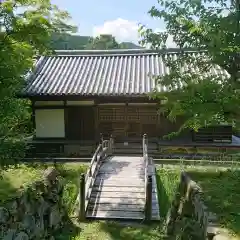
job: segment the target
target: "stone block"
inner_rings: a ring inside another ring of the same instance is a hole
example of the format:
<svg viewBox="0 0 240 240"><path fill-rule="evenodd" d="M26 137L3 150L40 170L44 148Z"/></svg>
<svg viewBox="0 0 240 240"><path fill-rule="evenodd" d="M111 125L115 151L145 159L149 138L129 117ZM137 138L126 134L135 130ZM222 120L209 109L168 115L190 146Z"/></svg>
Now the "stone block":
<svg viewBox="0 0 240 240"><path fill-rule="evenodd" d="M21 233L18 233L14 239L15 240L29 240L29 236L24 232L19 232Z"/></svg>
<svg viewBox="0 0 240 240"><path fill-rule="evenodd" d="M44 180L48 182L52 182L56 180L58 175L59 175L59 174L56 168L52 167L51 167L47 169L46 169L44 173Z"/></svg>
<svg viewBox="0 0 240 240"><path fill-rule="evenodd" d="M4 207L0 207L0 217L1 233L0 239L7 240L27 240L31 239L38 240L49 239L52 233L52 230L58 230L62 225L63 218L67 214L62 203L62 193L64 185L55 168L48 168L45 172L42 180L34 183L26 189L22 189L16 198L7 202ZM50 240L54 240L53 236Z"/></svg>
<svg viewBox="0 0 240 240"><path fill-rule="evenodd" d="M9 219L10 215L8 209L4 208L5 207L0 207L0 223L2 224L6 224Z"/></svg>
<svg viewBox="0 0 240 240"><path fill-rule="evenodd" d="M3 237L3 240L13 240L16 232L16 229L9 229L5 234Z"/></svg>
<svg viewBox="0 0 240 240"><path fill-rule="evenodd" d="M49 218L49 227L55 229L57 229L58 228L61 221L61 213L58 207L56 206L54 206L51 210Z"/></svg>

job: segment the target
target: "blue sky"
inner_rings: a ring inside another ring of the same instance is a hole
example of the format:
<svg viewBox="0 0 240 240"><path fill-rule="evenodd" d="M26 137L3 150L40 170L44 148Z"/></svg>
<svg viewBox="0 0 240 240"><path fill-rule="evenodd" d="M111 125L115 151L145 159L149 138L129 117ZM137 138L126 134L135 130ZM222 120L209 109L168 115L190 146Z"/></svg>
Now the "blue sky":
<svg viewBox="0 0 240 240"><path fill-rule="evenodd" d="M138 38L137 33L138 23L144 24L154 29L163 30L164 28L164 23L161 21L152 19L147 13L150 8L154 5L157 5L157 0L122 0L118 1L114 0L102 0L98 1L90 0L81 1L77 0L52 0L52 3L58 5L62 10L66 10L71 14L73 23L78 26L78 33L81 35L97 35L101 33L108 33L112 34L116 37L118 41L130 41L137 42Z"/></svg>

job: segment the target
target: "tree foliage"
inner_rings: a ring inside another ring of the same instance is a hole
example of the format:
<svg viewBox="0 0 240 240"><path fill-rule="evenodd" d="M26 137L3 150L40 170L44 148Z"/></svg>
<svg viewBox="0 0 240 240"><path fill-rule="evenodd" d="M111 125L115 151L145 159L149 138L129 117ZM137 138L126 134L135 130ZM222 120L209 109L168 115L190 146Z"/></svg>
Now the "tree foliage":
<svg viewBox="0 0 240 240"><path fill-rule="evenodd" d="M51 37L49 46L51 49L58 50L84 50L89 42L90 38L90 36L85 36L73 35L65 33L53 33Z"/></svg>
<svg viewBox="0 0 240 240"><path fill-rule="evenodd" d="M121 42L120 44L120 48L123 49L142 49L142 47L138 45L134 44L136 43L128 42Z"/></svg>
<svg viewBox="0 0 240 240"><path fill-rule="evenodd" d="M113 49L119 49L120 47L119 43L116 40L112 35L107 34L103 34L94 38L90 38L89 42L86 47L86 49L94 49L98 50Z"/></svg>
<svg viewBox="0 0 240 240"><path fill-rule="evenodd" d="M142 38L141 40L142 44L148 44L154 49L165 49L168 38L171 35L178 48L176 58L163 55L164 62L169 68L169 73L163 76L153 76L156 80L157 86L161 85L170 91L163 93L158 91L158 87L154 90L153 97L159 99L167 99L166 103L161 110L165 112L170 119L173 120L180 116L184 116L186 120L180 130L187 128L197 129L206 124L214 124L223 122L234 123L234 127L239 127L240 99L239 78L240 80L240 4L239 0L232 1L218 0L197 0L193 1L183 0L159 0L159 6L153 6L149 12L152 17L164 20L166 24L166 31L158 33L141 25L140 31ZM213 71L214 67L223 70L221 71ZM195 54L189 52L189 49L194 50Z"/></svg>
<svg viewBox="0 0 240 240"><path fill-rule="evenodd" d="M1 147L4 140L10 137L16 136L21 133L23 129L29 122L30 116L29 105L28 101L22 100L16 97L23 86L25 77L34 64L34 57L38 54L45 54L48 50L48 45L49 39L52 33L57 31L61 32L74 30L74 28L66 23L66 21L69 17L67 12L60 11L56 6L51 4L49 0L37 0L33 1L29 0L5 0L0 3L0 89L0 129Z"/></svg>
<svg viewBox="0 0 240 240"><path fill-rule="evenodd" d="M111 49L112 47L123 49L141 49L142 47L131 42L125 42L117 43L119 47L115 44L111 44L107 46L104 44L96 44L96 38L93 46L94 39L93 37L87 36L74 35L66 33L53 33L50 40L49 44L49 48L55 50L79 50L90 49L94 49L93 47L96 49L101 50L102 45L103 45L104 49Z"/></svg>

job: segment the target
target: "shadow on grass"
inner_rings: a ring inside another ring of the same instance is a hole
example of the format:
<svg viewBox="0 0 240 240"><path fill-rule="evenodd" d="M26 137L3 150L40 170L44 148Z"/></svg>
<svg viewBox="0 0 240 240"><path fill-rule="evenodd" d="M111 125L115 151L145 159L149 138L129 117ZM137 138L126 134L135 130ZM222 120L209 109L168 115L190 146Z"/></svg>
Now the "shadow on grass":
<svg viewBox="0 0 240 240"><path fill-rule="evenodd" d="M153 224L148 226L142 224L126 222L96 221L85 222L75 225L71 223L56 233L55 238L57 240L68 240L66 239L78 240L83 239L100 240L104 239L105 240L152 240L157 239L159 240L168 239L163 233L162 229L162 225L157 224Z"/></svg>
<svg viewBox="0 0 240 240"><path fill-rule="evenodd" d="M215 212L219 218L221 224L222 224L227 228L231 230L240 237L240 183L240 170L227 170L223 171L214 169L209 171L209 169L205 171L189 170L187 171L190 177L200 185L203 191L204 200L210 211Z"/></svg>
<svg viewBox="0 0 240 240"><path fill-rule="evenodd" d="M67 240L74 239L79 236L81 235L81 228L79 226L75 225L71 219L66 219L64 225L59 231L55 232L54 237L55 240Z"/></svg>

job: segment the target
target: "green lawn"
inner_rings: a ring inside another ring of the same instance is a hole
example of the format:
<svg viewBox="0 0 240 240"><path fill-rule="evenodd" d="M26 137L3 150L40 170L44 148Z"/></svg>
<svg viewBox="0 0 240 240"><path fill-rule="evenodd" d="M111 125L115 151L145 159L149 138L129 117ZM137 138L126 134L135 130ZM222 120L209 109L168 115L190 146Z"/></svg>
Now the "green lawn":
<svg viewBox="0 0 240 240"><path fill-rule="evenodd" d="M114 222L95 221L93 222L85 223L75 226L70 227L72 228L63 229L61 233L59 233L55 240L65 240L69 239L74 240L158 240L165 239L162 233L162 228L160 224L154 225L146 226L139 224L129 224L129 226Z"/></svg>
<svg viewBox="0 0 240 240"><path fill-rule="evenodd" d="M240 170L232 170L221 168L195 167L182 169L181 167L177 167L169 169L161 169L157 170L157 178L160 198L161 214L165 216L173 198L178 183L181 170L188 172L192 179L198 183L202 187L204 194L204 199L206 204L212 212L214 212L218 215L220 223L225 227L229 229L233 234L240 238Z"/></svg>

